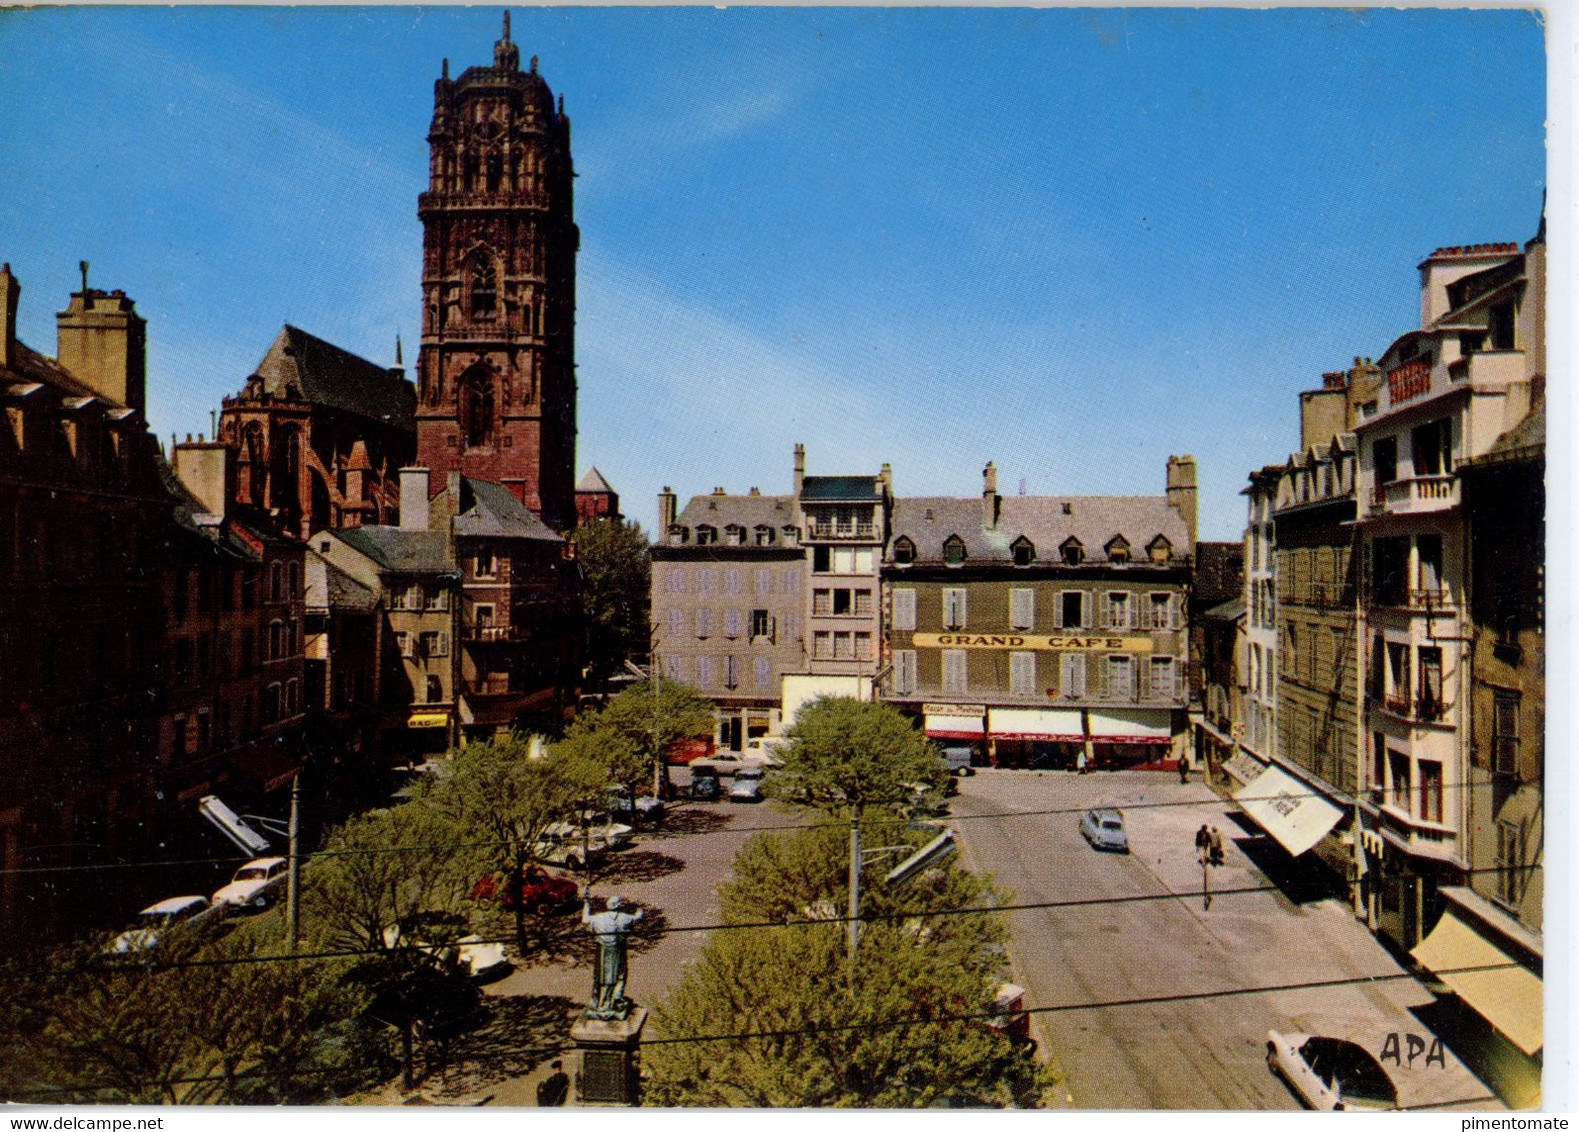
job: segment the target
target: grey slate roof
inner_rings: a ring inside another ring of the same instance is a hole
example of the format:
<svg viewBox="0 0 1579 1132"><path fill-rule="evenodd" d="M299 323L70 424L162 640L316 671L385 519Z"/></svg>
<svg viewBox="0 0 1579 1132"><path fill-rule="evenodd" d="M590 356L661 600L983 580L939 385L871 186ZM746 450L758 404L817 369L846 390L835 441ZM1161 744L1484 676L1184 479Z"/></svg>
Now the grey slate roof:
<svg viewBox="0 0 1579 1132"><path fill-rule="evenodd" d="M387 369L287 324L272 344L253 376L262 379L263 391L281 399L296 397L308 402L346 411L414 433L416 399L414 385Z"/></svg>
<svg viewBox="0 0 1579 1132"><path fill-rule="evenodd" d="M982 497L969 497L905 497L895 500L892 523L892 538L907 537L915 544L918 561L937 561L943 559L943 545L950 536L957 535L965 542L967 561L1012 561L1011 544L1023 534L1034 544L1038 559L1056 561L1062 544L1072 536L1082 544L1087 559L1101 559L1104 547L1117 535L1123 535L1137 561L1144 558L1147 547L1159 533L1168 539L1176 556L1192 552L1189 530L1183 518L1160 496L1109 496L1087 497L1001 496L999 520L993 530L985 529Z"/></svg>
<svg viewBox="0 0 1579 1132"><path fill-rule="evenodd" d="M831 501L872 500L880 498L879 482L876 477L839 475L835 476L804 476L802 484L801 499L805 502L824 502Z"/></svg>
<svg viewBox="0 0 1579 1132"><path fill-rule="evenodd" d="M722 530L727 524L737 524L749 530L761 524L777 528L794 522L794 495L697 495L691 499L676 520L677 524L693 528L699 525L708 524Z"/></svg>
<svg viewBox="0 0 1579 1132"><path fill-rule="evenodd" d="M359 582L332 564L325 561L329 605L333 608L366 613L377 608L377 596L373 590Z"/></svg>
<svg viewBox="0 0 1579 1132"><path fill-rule="evenodd" d="M614 492L611 487L595 466L589 469L576 485L575 490L579 492Z"/></svg>
<svg viewBox="0 0 1579 1132"><path fill-rule="evenodd" d="M493 482L464 478L461 503L464 508L456 517L455 532L458 537L520 538L557 543L564 540L527 508L503 485Z"/></svg>
<svg viewBox="0 0 1579 1132"><path fill-rule="evenodd" d="M445 534L440 531L407 531L395 526L378 525L347 528L335 532L336 536L352 548L372 559L384 569L399 573L444 573L455 569L447 551Z"/></svg>

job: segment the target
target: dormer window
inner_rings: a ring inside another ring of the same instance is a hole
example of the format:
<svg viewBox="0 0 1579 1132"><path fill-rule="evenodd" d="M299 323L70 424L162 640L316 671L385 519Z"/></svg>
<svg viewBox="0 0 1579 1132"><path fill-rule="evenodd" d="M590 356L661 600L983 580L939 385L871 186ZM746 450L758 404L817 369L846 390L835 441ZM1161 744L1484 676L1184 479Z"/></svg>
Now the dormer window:
<svg viewBox="0 0 1579 1132"><path fill-rule="evenodd" d="M1013 562L1016 567L1028 567L1034 562L1036 555L1034 544L1022 535L1012 545L1011 549L1013 558Z"/></svg>
<svg viewBox="0 0 1579 1132"><path fill-rule="evenodd" d="M718 538L717 528L707 524L701 524L696 529L696 545L711 545L716 543Z"/></svg>
<svg viewBox="0 0 1579 1132"><path fill-rule="evenodd" d="M784 544L788 546L793 546L797 544L799 537L799 529L793 525L784 525L781 532Z"/></svg>
<svg viewBox="0 0 1579 1132"><path fill-rule="evenodd" d="M745 538L745 528L737 524L728 524L724 529L724 544L730 546L739 546L744 544Z"/></svg>
<svg viewBox="0 0 1579 1132"><path fill-rule="evenodd" d="M671 544L684 544L688 541L689 535L689 531L687 527L679 524L674 524L669 527L669 537Z"/></svg>
<svg viewBox="0 0 1579 1132"><path fill-rule="evenodd" d="M775 533L772 527L764 524L755 527L754 532L755 544L758 546L769 546L773 544L775 540Z"/></svg>
<svg viewBox="0 0 1579 1132"><path fill-rule="evenodd" d="M1148 546L1149 557L1153 563L1166 564L1171 558L1171 543L1164 536L1158 535Z"/></svg>
<svg viewBox="0 0 1579 1132"><path fill-rule="evenodd" d="M1073 566L1081 564L1084 559L1084 549L1079 540L1072 537L1061 544L1060 551L1064 564Z"/></svg>
<svg viewBox="0 0 1579 1132"><path fill-rule="evenodd" d="M960 566L964 564L966 557L966 547L963 539L957 535L952 535L944 542L943 555L945 564L951 566Z"/></svg>
<svg viewBox="0 0 1579 1132"><path fill-rule="evenodd" d="M915 562L915 544L907 537L901 537L895 541L893 549L893 560L896 565L907 566Z"/></svg>
<svg viewBox="0 0 1579 1132"><path fill-rule="evenodd" d="M1121 534L1114 537L1104 548L1110 562L1117 564L1127 564L1130 560L1130 546Z"/></svg>

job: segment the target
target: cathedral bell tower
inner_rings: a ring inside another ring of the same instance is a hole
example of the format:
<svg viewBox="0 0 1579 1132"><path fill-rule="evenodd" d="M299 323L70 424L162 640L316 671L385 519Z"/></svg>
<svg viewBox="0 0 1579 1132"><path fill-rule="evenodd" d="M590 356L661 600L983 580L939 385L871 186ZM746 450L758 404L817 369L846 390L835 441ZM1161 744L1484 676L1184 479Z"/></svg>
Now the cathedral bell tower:
<svg viewBox="0 0 1579 1132"><path fill-rule="evenodd" d="M430 483L441 489L450 471L503 484L553 528L562 531L574 523L576 384L574 364L575 263L580 234L574 222L569 122L531 58L529 70L522 72L507 13L491 66L469 68L452 81L447 59L437 82L430 134L430 188L418 198L424 230L422 339L417 369L417 462L431 470Z"/></svg>

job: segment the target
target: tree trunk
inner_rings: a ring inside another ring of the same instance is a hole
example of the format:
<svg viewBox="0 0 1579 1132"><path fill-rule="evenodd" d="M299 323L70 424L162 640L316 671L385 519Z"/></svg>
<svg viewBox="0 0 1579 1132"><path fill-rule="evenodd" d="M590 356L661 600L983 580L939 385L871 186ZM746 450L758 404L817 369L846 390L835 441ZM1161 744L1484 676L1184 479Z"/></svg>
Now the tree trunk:
<svg viewBox="0 0 1579 1132"><path fill-rule="evenodd" d="M516 943L524 963L528 946L526 931L526 910L521 885L521 881L526 861L525 848L518 845L515 855L515 867L509 883L516 888L515 915Z"/></svg>
<svg viewBox="0 0 1579 1132"><path fill-rule="evenodd" d="M409 1015L403 1019L401 1028L403 1071L403 1087L408 1091L412 1090L414 1086L413 1044L412 1031L413 1023Z"/></svg>

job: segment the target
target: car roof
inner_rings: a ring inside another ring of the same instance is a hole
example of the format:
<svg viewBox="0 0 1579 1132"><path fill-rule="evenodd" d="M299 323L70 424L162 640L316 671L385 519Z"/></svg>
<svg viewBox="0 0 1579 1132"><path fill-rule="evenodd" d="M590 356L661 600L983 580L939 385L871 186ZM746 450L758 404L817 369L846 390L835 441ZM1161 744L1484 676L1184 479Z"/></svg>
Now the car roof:
<svg viewBox="0 0 1579 1132"><path fill-rule="evenodd" d="M286 858L280 857L262 857L251 860L240 868L263 867L272 867L286 862Z"/></svg>
<svg viewBox="0 0 1579 1132"><path fill-rule="evenodd" d="M199 895L189 895L168 898L144 909L140 915L169 913L184 910L195 905L204 905L208 903L207 897Z"/></svg>
<svg viewBox="0 0 1579 1132"><path fill-rule="evenodd" d="M1116 818L1122 820L1123 814L1121 810L1113 807L1097 807L1089 811L1090 815L1098 819L1109 818Z"/></svg>

